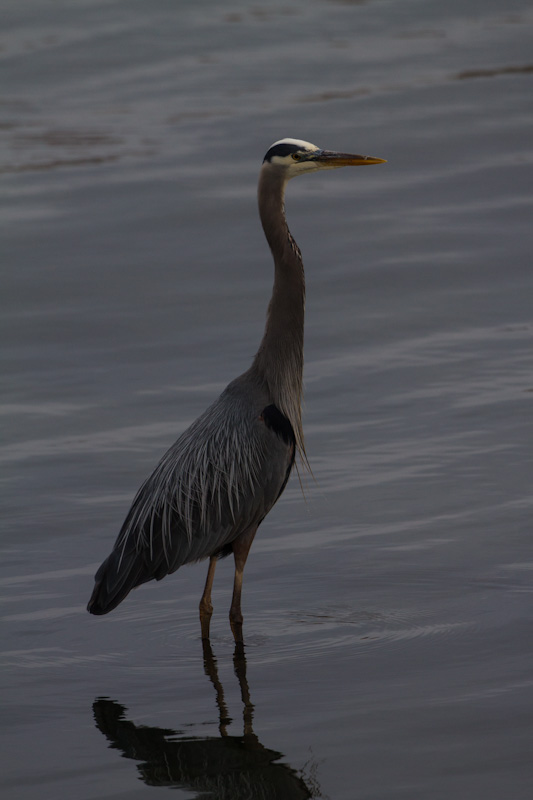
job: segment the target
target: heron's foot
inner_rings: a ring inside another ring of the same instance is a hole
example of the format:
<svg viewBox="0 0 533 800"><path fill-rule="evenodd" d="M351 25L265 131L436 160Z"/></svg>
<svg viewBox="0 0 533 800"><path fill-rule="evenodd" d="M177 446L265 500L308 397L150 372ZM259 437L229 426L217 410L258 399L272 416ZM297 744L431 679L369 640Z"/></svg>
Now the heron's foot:
<svg viewBox="0 0 533 800"><path fill-rule="evenodd" d="M202 598L199 606L201 630L201 634L202 640L209 640L210 636L210 623L213 611L213 607L211 601L206 601Z"/></svg>

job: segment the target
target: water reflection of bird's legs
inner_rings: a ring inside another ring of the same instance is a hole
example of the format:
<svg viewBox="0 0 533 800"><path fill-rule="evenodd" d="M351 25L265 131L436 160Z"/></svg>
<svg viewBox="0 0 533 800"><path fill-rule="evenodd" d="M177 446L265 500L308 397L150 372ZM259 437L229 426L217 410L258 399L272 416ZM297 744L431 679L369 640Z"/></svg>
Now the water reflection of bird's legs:
<svg viewBox="0 0 533 800"><path fill-rule="evenodd" d="M253 715L254 707L251 701L249 687L246 674L247 663L242 643L236 643L233 657L234 665L234 671L238 679L241 692L241 696L243 704L243 732L245 737L254 736L253 727Z"/></svg>
<svg viewBox="0 0 533 800"><path fill-rule="evenodd" d="M250 738L256 738L253 729L253 715L254 707L250 698L250 692L246 674L247 663L242 643L236 643L233 657L234 671L239 683L243 705L243 716L244 736ZM219 731L222 736L228 736L227 727L231 722L224 696L224 690L218 675L217 663L209 640L205 638L202 642L205 675L209 678L215 689L217 706L219 711Z"/></svg>
<svg viewBox="0 0 533 800"><path fill-rule="evenodd" d="M222 736L227 736L227 727L232 721L229 715L225 701L223 688L218 675L217 663L212 650L210 642L208 638L204 638L202 641L204 666L204 672L214 686L216 694L216 702L219 712L219 731Z"/></svg>

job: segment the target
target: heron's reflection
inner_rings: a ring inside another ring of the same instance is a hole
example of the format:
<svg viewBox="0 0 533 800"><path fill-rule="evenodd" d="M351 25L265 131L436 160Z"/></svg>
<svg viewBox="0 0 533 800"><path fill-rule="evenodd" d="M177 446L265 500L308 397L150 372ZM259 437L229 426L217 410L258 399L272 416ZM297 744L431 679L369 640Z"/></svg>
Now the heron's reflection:
<svg viewBox="0 0 533 800"><path fill-rule="evenodd" d="M243 708L243 736L228 736L227 728L231 720L228 714L223 688L218 676L217 666L209 640L203 640L204 668L215 689L219 716L220 737L185 737L174 730L156 727L138 726L126 719L127 708L107 698L98 698L93 706L96 725L116 749L121 750L124 756L142 762L137 766L142 778L149 786L172 786L196 792L196 798L219 800L302 800L312 798L313 794L304 781L290 766L276 762L283 754L264 747L253 732L253 711L246 674L246 661L242 645L236 645L234 656L234 669L240 685Z"/></svg>

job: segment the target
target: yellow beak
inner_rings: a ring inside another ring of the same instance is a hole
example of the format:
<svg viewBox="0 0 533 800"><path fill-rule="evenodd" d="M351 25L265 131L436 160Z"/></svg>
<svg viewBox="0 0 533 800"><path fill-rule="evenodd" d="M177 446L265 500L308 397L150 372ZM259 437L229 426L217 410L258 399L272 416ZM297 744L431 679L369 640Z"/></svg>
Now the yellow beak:
<svg viewBox="0 0 533 800"><path fill-rule="evenodd" d="M369 156L341 153L333 151L322 150L317 154L313 160L330 167L355 166L368 165L386 163L386 159L377 158Z"/></svg>

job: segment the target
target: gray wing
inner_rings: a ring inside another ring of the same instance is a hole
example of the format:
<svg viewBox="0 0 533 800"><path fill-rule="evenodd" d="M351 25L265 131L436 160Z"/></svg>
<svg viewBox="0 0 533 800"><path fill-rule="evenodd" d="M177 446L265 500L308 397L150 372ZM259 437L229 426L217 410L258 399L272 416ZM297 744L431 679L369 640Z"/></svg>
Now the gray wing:
<svg viewBox="0 0 533 800"><path fill-rule="evenodd" d="M152 474L141 487L135 498L110 555L97 572L95 589L89 603L91 613L104 614L116 607L133 587L152 579L160 579L178 569L181 565L221 553L246 529L261 522L283 491L294 461L294 434L290 423L275 406L269 405L267 393L253 384L246 373L230 384L216 402L187 429L165 455Z"/></svg>

